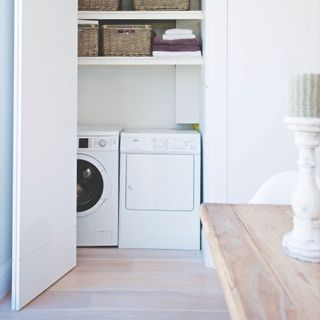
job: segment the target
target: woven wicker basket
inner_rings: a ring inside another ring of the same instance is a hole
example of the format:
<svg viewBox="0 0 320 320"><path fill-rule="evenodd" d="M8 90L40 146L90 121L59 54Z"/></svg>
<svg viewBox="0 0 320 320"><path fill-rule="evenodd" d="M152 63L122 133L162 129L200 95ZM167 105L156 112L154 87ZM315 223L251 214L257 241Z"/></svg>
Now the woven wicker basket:
<svg viewBox="0 0 320 320"><path fill-rule="evenodd" d="M78 6L80 11L117 11L119 8L119 0L78 0Z"/></svg>
<svg viewBox="0 0 320 320"><path fill-rule="evenodd" d="M151 56L151 34L152 30L150 25L103 25L102 28L103 38L102 51L104 56Z"/></svg>
<svg viewBox="0 0 320 320"><path fill-rule="evenodd" d="M170 10L185 11L190 9L190 0L133 0L133 5L135 10L155 10L153 11L162 10Z"/></svg>
<svg viewBox="0 0 320 320"><path fill-rule="evenodd" d="M79 24L78 27L78 55L79 57L88 56L98 56L98 51L99 43L98 45L99 32L99 28L98 24Z"/></svg>

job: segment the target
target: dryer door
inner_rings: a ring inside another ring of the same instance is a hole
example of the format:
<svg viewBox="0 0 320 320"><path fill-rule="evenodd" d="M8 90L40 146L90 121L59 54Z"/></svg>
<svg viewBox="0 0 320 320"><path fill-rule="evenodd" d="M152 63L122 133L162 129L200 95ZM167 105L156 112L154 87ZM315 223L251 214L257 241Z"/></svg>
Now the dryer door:
<svg viewBox="0 0 320 320"><path fill-rule="evenodd" d="M101 206L103 202L107 200L110 196L112 187L111 184L111 180L104 167L94 158L90 156L82 154L78 154L77 165L77 208L78 216L83 216L91 214Z"/></svg>
<svg viewBox="0 0 320 320"><path fill-rule="evenodd" d="M193 211L194 207L194 156L190 155L159 155L155 154L145 155L141 154L139 155L127 155L126 195L126 208L130 210L161 211Z"/></svg>

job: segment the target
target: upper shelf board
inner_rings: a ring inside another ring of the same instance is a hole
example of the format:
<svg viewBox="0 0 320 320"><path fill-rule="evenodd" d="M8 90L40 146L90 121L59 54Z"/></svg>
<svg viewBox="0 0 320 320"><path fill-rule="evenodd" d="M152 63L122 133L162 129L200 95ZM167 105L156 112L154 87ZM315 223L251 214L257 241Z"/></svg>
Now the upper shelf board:
<svg viewBox="0 0 320 320"><path fill-rule="evenodd" d="M78 66L88 66L119 65L117 66L126 65L131 65L135 66L140 65L203 65L203 57L175 57L171 58L165 57L109 57L79 57L78 60Z"/></svg>
<svg viewBox="0 0 320 320"><path fill-rule="evenodd" d="M203 11L78 11L78 19L99 20L203 20Z"/></svg>

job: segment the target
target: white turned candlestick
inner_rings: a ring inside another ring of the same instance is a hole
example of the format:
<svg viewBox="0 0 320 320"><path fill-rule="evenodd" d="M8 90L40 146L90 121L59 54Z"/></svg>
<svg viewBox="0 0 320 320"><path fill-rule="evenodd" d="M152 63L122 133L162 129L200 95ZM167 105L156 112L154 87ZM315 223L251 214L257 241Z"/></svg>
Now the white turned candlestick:
<svg viewBox="0 0 320 320"><path fill-rule="evenodd" d="M284 250L287 255L300 260L312 262L320 262L320 191L316 183L316 149L319 145L320 141L320 118L302 118L287 118L286 123L290 129L294 131L295 137L295 143L299 149L299 158L298 162L299 168L299 172L298 183L292 197L292 208L294 212L294 225L293 230L284 236L282 244Z"/></svg>

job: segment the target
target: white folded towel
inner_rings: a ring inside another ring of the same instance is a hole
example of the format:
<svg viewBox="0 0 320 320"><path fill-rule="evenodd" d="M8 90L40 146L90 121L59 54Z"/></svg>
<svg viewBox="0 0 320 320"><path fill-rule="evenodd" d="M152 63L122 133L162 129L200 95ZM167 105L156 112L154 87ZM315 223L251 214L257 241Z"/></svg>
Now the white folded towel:
<svg viewBox="0 0 320 320"><path fill-rule="evenodd" d="M164 34L162 37L163 40L173 40L190 39L195 39L196 37L195 35L191 34L180 35L174 34Z"/></svg>
<svg viewBox="0 0 320 320"><path fill-rule="evenodd" d="M96 20L78 20L78 24L91 24L89 25L93 24L97 25L100 23Z"/></svg>
<svg viewBox="0 0 320 320"><path fill-rule="evenodd" d="M165 34L174 35L191 35L193 34L193 30L189 29L169 29L165 31Z"/></svg>
<svg viewBox="0 0 320 320"><path fill-rule="evenodd" d="M166 58L173 57L200 57L202 56L201 51L189 52L177 52L159 51L153 51L153 56L156 57L168 57Z"/></svg>

